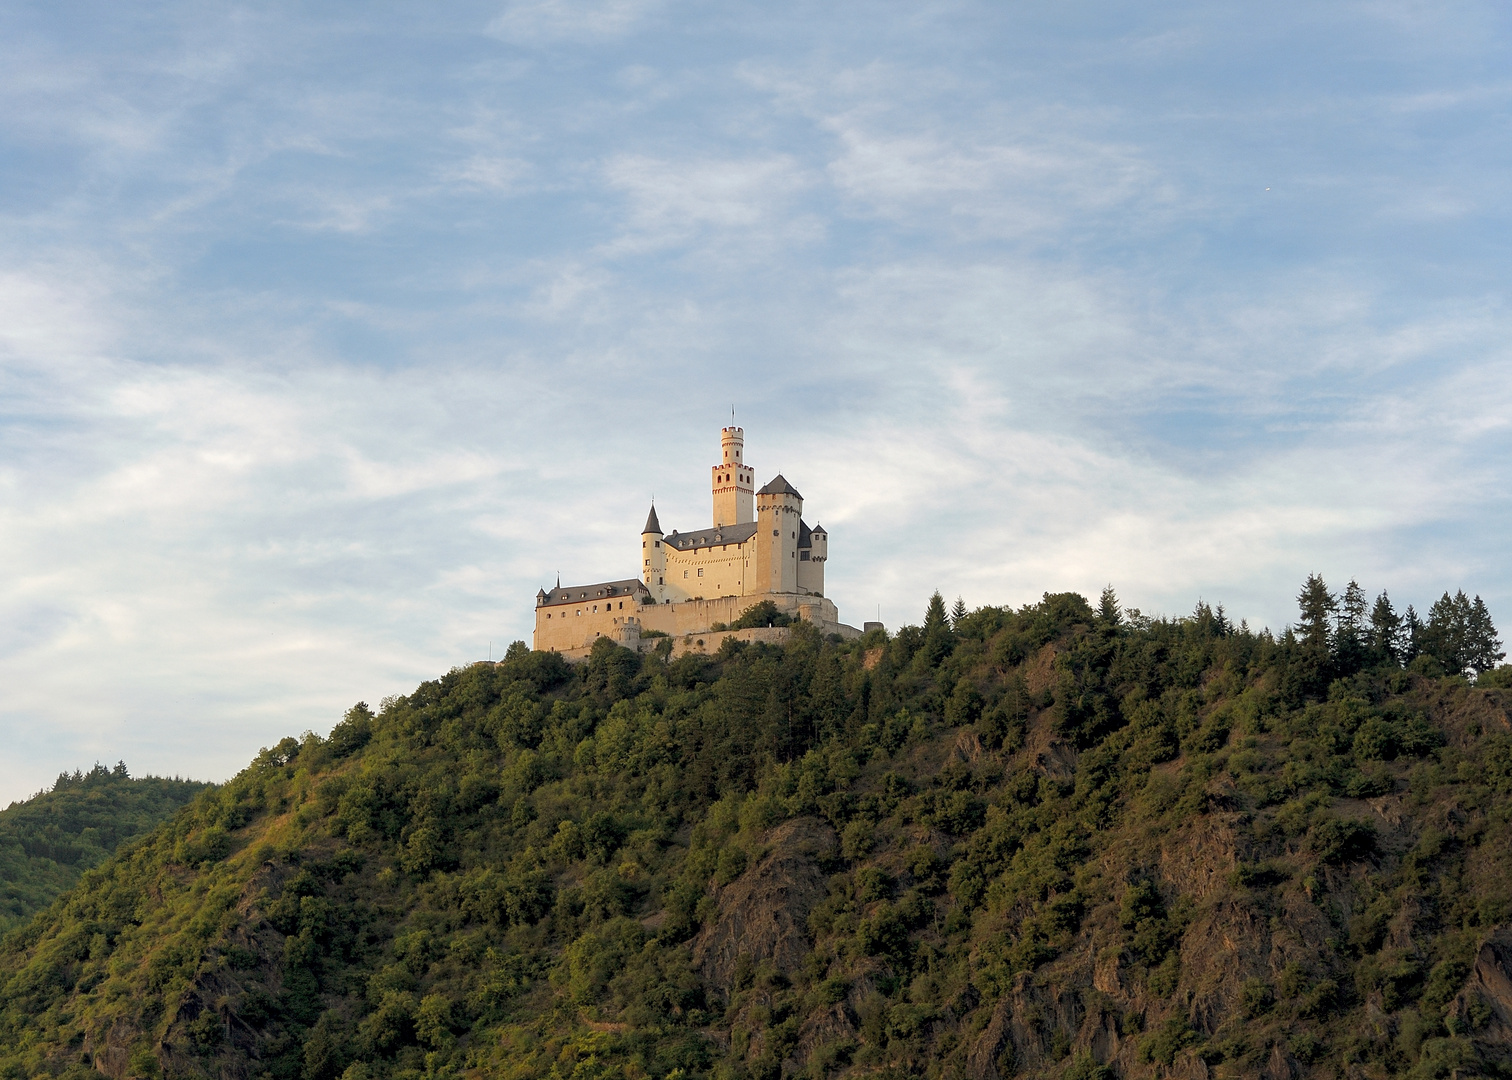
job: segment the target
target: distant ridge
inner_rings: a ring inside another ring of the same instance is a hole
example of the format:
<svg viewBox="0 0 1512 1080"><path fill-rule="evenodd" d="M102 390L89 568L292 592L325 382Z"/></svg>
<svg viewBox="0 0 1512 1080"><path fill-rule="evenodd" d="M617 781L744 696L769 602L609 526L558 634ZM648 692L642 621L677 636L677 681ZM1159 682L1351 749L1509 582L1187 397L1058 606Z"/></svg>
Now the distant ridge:
<svg viewBox="0 0 1512 1080"><path fill-rule="evenodd" d="M193 795L207 786L203 783L155 777L131 778L123 762L112 769L96 764L89 772L62 773L51 788L0 812L0 934L14 928L73 886L85 871L105 861L119 847L146 834L189 801Z"/></svg>

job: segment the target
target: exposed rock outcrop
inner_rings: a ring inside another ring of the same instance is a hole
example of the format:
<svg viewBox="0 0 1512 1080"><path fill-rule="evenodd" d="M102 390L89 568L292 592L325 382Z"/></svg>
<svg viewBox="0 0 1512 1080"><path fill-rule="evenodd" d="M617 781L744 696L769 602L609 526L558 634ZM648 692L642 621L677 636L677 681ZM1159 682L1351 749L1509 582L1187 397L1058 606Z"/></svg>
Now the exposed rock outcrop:
<svg viewBox="0 0 1512 1080"><path fill-rule="evenodd" d="M838 844L834 830L821 819L806 817L791 820L772 830L765 839L766 855L727 886L717 891L718 916L692 940L692 960L710 986L728 997L742 953L753 966L767 961L784 974L796 970L812 946L806 922L811 908L826 895L826 877L821 862L836 851Z"/></svg>
<svg viewBox="0 0 1512 1080"><path fill-rule="evenodd" d="M1471 1038L1483 1055L1503 1066L1512 1066L1512 927L1502 927L1491 934L1481 947L1465 985L1449 1007L1449 1016L1461 1030L1470 1032Z"/></svg>

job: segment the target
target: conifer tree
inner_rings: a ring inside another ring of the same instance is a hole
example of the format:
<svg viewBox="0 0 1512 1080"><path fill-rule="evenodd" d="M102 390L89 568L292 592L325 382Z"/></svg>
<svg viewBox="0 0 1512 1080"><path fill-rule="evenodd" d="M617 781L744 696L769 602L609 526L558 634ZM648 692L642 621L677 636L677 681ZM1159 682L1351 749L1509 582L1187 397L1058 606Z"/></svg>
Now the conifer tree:
<svg viewBox="0 0 1512 1080"><path fill-rule="evenodd" d="M1504 655L1486 606L1478 595L1472 602L1461 589L1452 598L1446 591L1430 610L1427 625L1422 631L1423 651L1437 661L1447 674L1478 673L1493 668Z"/></svg>
<svg viewBox="0 0 1512 1080"><path fill-rule="evenodd" d="M1402 619L1400 660L1404 665L1412 662L1422 651L1424 631L1424 626L1413 605L1409 604Z"/></svg>
<svg viewBox="0 0 1512 1080"><path fill-rule="evenodd" d="M1101 594L1097 619L1100 626L1105 629L1114 629L1120 625L1122 616L1119 603L1112 585L1108 584L1103 590Z"/></svg>
<svg viewBox="0 0 1512 1080"><path fill-rule="evenodd" d="M1403 634L1403 618L1396 613L1387 593L1384 589L1378 596L1371 611L1369 624L1364 633L1366 649L1371 662L1378 665L1393 665L1401 662L1404 650Z"/></svg>
<svg viewBox="0 0 1512 1080"><path fill-rule="evenodd" d="M965 618L967 614L967 608L962 597L958 595L958 597L951 610L950 619L950 623L953 630L959 631L962 622Z"/></svg>
<svg viewBox="0 0 1512 1080"><path fill-rule="evenodd" d="M1332 647L1334 642L1333 621L1338 608L1337 598L1330 593L1322 576L1310 573L1298 597L1300 617L1295 637L1298 659L1299 688L1305 693L1322 693L1331 680L1333 669Z"/></svg>
<svg viewBox="0 0 1512 1080"><path fill-rule="evenodd" d="M1356 580L1351 579L1342 597L1339 618L1339 626L1341 630L1349 630L1358 635L1363 631L1366 619L1366 602L1363 590Z"/></svg>
<svg viewBox="0 0 1512 1080"><path fill-rule="evenodd" d="M1311 574L1307 579L1298 598L1300 613L1297 635L1304 652L1317 656L1328 656L1333 642L1333 617L1339 608L1337 598L1330 593L1321 575Z"/></svg>
<svg viewBox="0 0 1512 1080"><path fill-rule="evenodd" d="M1464 670L1467 650L1466 633L1471 604L1462 589L1452 598L1447 591L1430 607L1427 623L1423 633L1423 651L1439 663L1445 673L1452 675L1459 674Z"/></svg>
<svg viewBox="0 0 1512 1080"><path fill-rule="evenodd" d="M941 593L937 589L931 597L926 612L924 623L924 642L922 651L930 663L936 663L951 651L954 645L954 637Z"/></svg>
<svg viewBox="0 0 1512 1080"><path fill-rule="evenodd" d="M1466 667L1474 670L1477 676L1496 667L1506 656L1486 606L1478 594L1474 599L1469 614L1466 637Z"/></svg>
<svg viewBox="0 0 1512 1080"><path fill-rule="evenodd" d="M1337 673L1348 674L1359 670L1366 661L1364 634L1366 622L1366 602L1363 590L1355 579L1351 579L1347 586L1341 599L1334 645Z"/></svg>
<svg viewBox="0 0 1512 1080"><path fill-rule="evenodd" d="M948 619L942 595L937 589L932 595L927 606L924 622L924 629L927 634L940 628L948 628Z"/></svg>

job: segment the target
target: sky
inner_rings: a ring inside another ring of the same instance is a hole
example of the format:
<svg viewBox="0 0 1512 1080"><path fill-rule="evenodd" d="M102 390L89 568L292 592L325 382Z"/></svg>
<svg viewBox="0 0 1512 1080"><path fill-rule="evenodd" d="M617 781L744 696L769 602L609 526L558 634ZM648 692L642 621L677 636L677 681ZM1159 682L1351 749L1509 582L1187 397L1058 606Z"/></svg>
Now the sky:
<svg viewBox="0 0 1512 1080"><path fill-rule="evenodd" d="M1125 605L1180 616L1200 599L1279 631L1307 573L1418 605L1463 587L1511 626L1512 246L1508 246L1512 8L1471 1L841 3L644 0L335 4L0 0L0 805L48 786L59 771L124 759L132 771L224 780L264 747L529 638L537 588L634 576L647 505L670 531L708 521L708 475L733 406L760 482L782 471L831 535L826 589L846 621L918 622L933 589L976 607L1113 584Z"/></svg>

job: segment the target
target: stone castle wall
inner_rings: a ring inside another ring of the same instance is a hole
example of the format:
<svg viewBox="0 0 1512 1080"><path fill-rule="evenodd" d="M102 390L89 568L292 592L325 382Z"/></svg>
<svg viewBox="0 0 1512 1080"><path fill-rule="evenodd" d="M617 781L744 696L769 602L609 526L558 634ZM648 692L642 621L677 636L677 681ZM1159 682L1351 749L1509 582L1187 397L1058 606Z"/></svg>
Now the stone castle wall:
<svg viewBox="0 0 1512 1080"><path fill-rule="evenodd" d="M612 610L594 613L585 608L583 614L545 620L538 610L534 646L537 650L567 653L591 647L596 638L608 636L629 644L629 636L639 640L643 631L659 631L675 638L712 633L713 624L734 622L753 605L769 599L783 613L812 623L823 633L839 633L846 637L859 636L860 631L840 623L834 603L826 598L800 595L769 594L758 596L734 596L667 604L636 605L632 613L630 604L624 611Z"/></svg>

